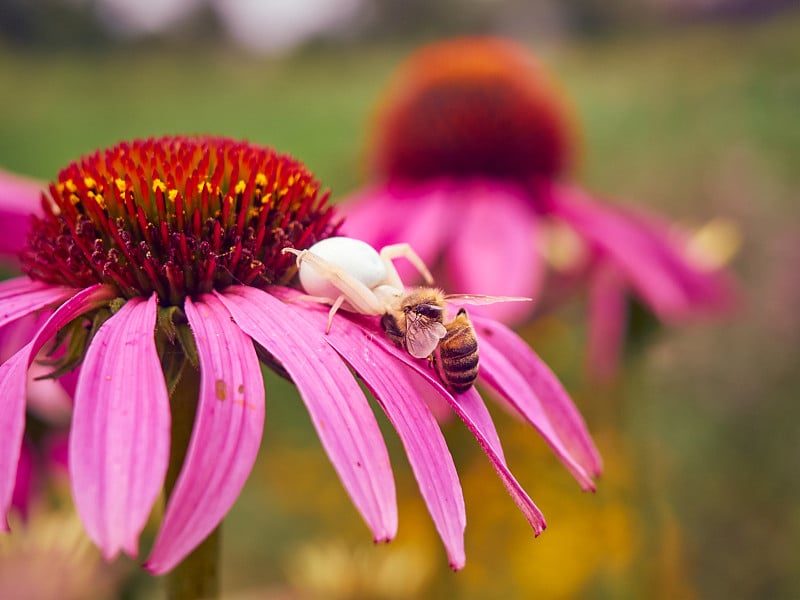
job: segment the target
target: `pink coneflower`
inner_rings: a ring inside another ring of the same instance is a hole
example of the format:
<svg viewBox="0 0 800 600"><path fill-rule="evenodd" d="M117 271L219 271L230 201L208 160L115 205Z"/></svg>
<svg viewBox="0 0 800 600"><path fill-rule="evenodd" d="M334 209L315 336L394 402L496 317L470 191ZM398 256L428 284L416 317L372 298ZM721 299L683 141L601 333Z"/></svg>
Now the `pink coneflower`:
<svg viewBox="0 0 800 600"><path fill-rule="evenodd" d="M613 362L624 335L628 294L636 295L658 317L669 323L729 306L732 292L726 274L693 261L686 249L686 237L648 215L643 215L601 202L565 179L577 153L575 118L558 88L529 51L509 41L489 38L466 38L432 44L414 53L400 69L379 106L369 154L370 185L343 205L347 234L379 247L402 240L410 243L452 292L485 293L539 297L546 272L545 251L551 230L566 227L578 243L561 282L549 282L548 291L574 281L588 283L591 300L590 343L594 366L603 371ZM491 307L490 314L515 323L531 315L534 305L517 303Z"/></svg>
<svg viewBox="0 0 800 600"><path fill-rule="evenodd" d="M455 397L442 386L425 360L414 359L387 339L376 318L339 313L330 334L325 334L328 307L289 299L300 292L289 287L296 270L294 257L280 252L285 248L304 249L336 232L339 225L312 175L297 160L254 145L220 138L167 137L122 144L89 156L63 169L43 200L44 216L34 217L21 262L26 275L0 284L0 324L10 323L36 311L53 310L25 347L0 366L0 386L5 391L0 418L0 510L8 512L24 426L26 372L44 349L57 353L56 373L80 364L70 436L69 467L76 507L88 533L109 559L121 552L136 556L139 536L165 482L178 415L189 411L195 417L186 455L168 498L164 516L146 565L152 573L168 572L217 527L238 495L252 467L261 440L265 395L258 356L295 382L329 458L377 542L393 539L397 526L395 490L388 454L370 406L351 369L365 382L399 434L454 569L464 566L464 503L455 467L427 401L448 403L475 436L537 535L545 527L543 516L508 469L493 422L476 388ZM542 435L584 489L592 489L601 462L580 415L552 373L518 337L496 321L475 318L481 351L481 378Z"/></svg>

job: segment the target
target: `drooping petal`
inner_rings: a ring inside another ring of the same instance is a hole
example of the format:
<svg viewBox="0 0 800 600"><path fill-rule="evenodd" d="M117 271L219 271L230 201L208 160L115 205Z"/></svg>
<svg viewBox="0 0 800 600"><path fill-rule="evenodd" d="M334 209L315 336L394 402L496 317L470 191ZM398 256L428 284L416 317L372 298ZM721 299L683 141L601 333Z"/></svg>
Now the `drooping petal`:
<svg viewBox="0 0 800 600"><path fill-rule="evenodd" d="M518 335L505 326L493 320L475 316L473 322L479 341L481 355L480 376L492 387L524 418L536 428L585 489L595 489L591 477L599 475L602 469L602 462L581 415L556 377L549 368Z"/></svg>
<svg viewBox="0 0 800 600"><path fill-rule="evenodd" d="M592 275L589 285L589 299L587 369L594 379L606 382L618 372L624 343L628 317L628 288L621 275L612 265L598 267Z"/></svg>
<svg viewBox="0 0 800 600"><path fill-rule="evenodd" d="M446 549L451 567L456 570L462 568L465 562L464 535L466 519L463 495L453 460L437 422L427 405L413 390L413 383L408 380L419 376L411 371L402 372L395 358L372 345L372 337L342 319L331 330L326 339L360 376L372 392L400 437L424 499ZM318 305L297 302L296 306L321 332L327 325L327 309Z"/></svg>
<svg viewBox="0 0 800 600"><path fill-rule="evenodd" d="M465 186L459 198L458 235L454 235L445 255L452 288L450 292L529 297L535 300L538 296L544 274L543 262L538 248L539 238L539 226L530 202L521 196L520 192L510 186L477 181ZM530 315L535 306L535 302L510 302L477 308L470 311L493 317L507 323L518 321Z"/></svg>
<svg viewBox="0 0 800 600"><path fill-rule="evenodd" d="M446 400L472 433L486 454L512 498L533 528L535 535L539 535L546 527L544 517L539 509L530 498L508 468L505 459L497 432L487 408L475 388L471 388L468 392L453 396L433 377L426 362L411 357L403 350L396 348L375 327L363 319L354 316L351 321L356 323L368 336L372 336L373 342L415 371L420 377L415 380L415 387L423 396L437 395Z"/></svg>
<svg viewBox="0 0 800 600"><path fill-rule="evenodd" d="M617 264L630 280L632 285L658 316L665 319L681 319L699 312L724 309L732 303L733 292L731 283L722 271L704 271L693 266L663 228L654 225L654 220L628 214L621 210L600 205L579 189L565 186L553 186L550 191L551 211L570 225L583 237Z"/></svg>
<svg viewBox="0 0 800 600"><path fill-rule="evenodd" d="M46 184L35 180L16 175L0 169L0 223L3 223L3 234L0 238L0 254L13 255L20 251L24 244L26 234L30 224L30 217L34 214L40 215L42 211L40 200L42 192L46 189Z"/></svg>
<svg viewBox="0 0 800 600"><path fill-rule="evenodd" d="M26 397L27 409L51 424L63 423L68 424L72 408L72 396L65 390L60 381L48 377L53 370L52 366L34 362L28 370L28 380ZM4 362L29 342L51 314L52 310L43 310L36 313L31 313L12 322L0 328L0 362Z"/></svg>
<svg viewBox="0 0 800 600"><path fill-rule="evenodd" d="M8 531L8 526L5 517L10 506L25 420L24 416L28 368L35 357L49 339L61 328L75 318L115 296L114 289L104 285L95 285L80 291L58 308L39 330L30 342L0 366L0 388L3 394L3 400L0 404L0 529Z"/></svg>
<svg viewBox="0 0 800 600"><path fill-rule="evenodd" d="M16 477L16 481L12 496L12 505L19 513L23 519L27 519L34 486L34 457L32 449L27 440L24 440L20 452Z"/></svg>
<svg viewBox="0 0 800 600"><path fill-rule="evenodd" d="M196 343L200 362L200 390L194 426L184 463L168 502L164 518L146 567L153 573L160 574L170 570L216 528L237 498L254 464L262 437L265 409L265 392L259 364L251 339L231 321L231 315L215 296L203 295L200 300L186 299L184 309Z"/></svg>
<svg viewBox="0 0 800 600"><path fill-rule="evenodd" d="M483 342L480 346L480 368L481 378L504 399L519 414L534 427L550 446L558 457L585 490L594 490L594 485L590 476L569 452L554 429L539 400L533 393L528 383L500 352Z"/></svg>
<svg viewBox="0 0 800 600"><path fill-rule="evenodd" d="M423 394L443 393L452 400L451 405L481 446L496 471L509 494L532 527L537 537L546 527L544 516L513 475L507 465L496 429L486 406L478 392L474 387L459 395L452 396L443 389L436 389L437 383L427 379L427 385L421 388Z"/></svg>
<svg viewBox="0 0 800 600"><path fill-rule="evenodd" d="M5 531L9 530L6 518L11 504L16 480L16 476L25 421L25 390L27 379L27 369L30 363L30 356L33 346L32 341L4 363L0 368L0 384L4 397L0 405L0 512L0 530Z"/></svg>
<svg viewBox="0 0 800 600"><path fill-rule="evenodd" d="M0 300L2 300L2 310L0 310L0 327L12 322L26 315L51 305L59 304L77 292L74 288L49 285L24 276L1 282L0 287Z"/></svg>
<svg viewBox="0 0 800 600"><path fill-rule="evenodd" d="M685 305L663 313L662 317L669 320L682 320L705 313L723 313L733 309L737 301L736 285L728 272L722 267L701 266L689 253L689 236L687 232L679 229L652 214L639 212L619 210L619 216L627 221L630 227L637 227L648 237L652 253L666 271L670 272L673 278L680 283L685 295Z"/></svg>
<svg viewBox="0 0 800 600"><path fill-rule="evenodd" d="M671 307L683 306L685 299L679 283L671 277L659 264L652 253L649 241L640 230L626 226L625 222L608 209L591 200L588 195L575 188L561 187L555 189L553 196L553 212L572 226L586 240L609 255L627 274L638 291L653 308L656 312L667 310Z"/></svg>
<svg viewBox="0 0 800 600"><path fill-rule="evenodd" d="M9 279L0 282L0 299L5 299L23 293L38 291L42 289L58 287L41 281L33 280L26 276L20 276Z"/></svg>
<svg viewBox="0 0 800 600"><path fill-rule="evenodd" d="M310 415L319 437L348 494L372 531L375 541L388 541L395 536L397 528L397 512L394 481L387 451L373 413L363 393L338 355L325 339L324 329L305 321L298 309L265 292L247 286L232 286L217 296L228 309L237 325L276 358L287 371L297 387Z"/></svg>
<svg viewBox="0 0 800 600"><path fill-rule="evenodd" d="M154 340L156 316L156 294L148 300L133 298L102 325L92 340L85 357L77 386L70 438L69 460L72 491L77 510L89 536L109 561L122 551L134 557L138 552L138 539L163 485L169 458L170 430L169 398Z"/></svg>

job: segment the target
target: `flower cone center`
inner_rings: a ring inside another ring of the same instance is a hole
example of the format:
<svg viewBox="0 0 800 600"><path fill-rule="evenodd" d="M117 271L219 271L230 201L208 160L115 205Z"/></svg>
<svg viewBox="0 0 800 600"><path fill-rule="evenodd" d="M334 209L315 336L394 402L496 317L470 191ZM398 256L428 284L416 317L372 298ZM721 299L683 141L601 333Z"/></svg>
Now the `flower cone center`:
<svg viewBox="0 0 800 600"><path fill-rule="evenodd" d="M122 297L147 296L156 292L162 305L182 305L183 298L236 284L263 286L285 283L293 275L294 257L279 252L286 247L305 248L333 233L337 227L325 194L319 194L319 184L301 163L267 148L223 138L173 136L123 143L79 160L62 170L43 198L45 217L35 217L26 247L21 254L23 271L36 280L77 287L101 283L116 285Z"/></svg>
<svg viewBox="0 0 800 600"><path fill-rule="evenodd" d="M415 54L401 67L379 110L374 145L374 167L380 176L395 179L422 179L441 176L488 176L523 180L536 175L551 177L562 173L572 163L574 144L571 114L560 92L532 56L523 48L506 41L476 38L451 41L432 45Z"/></svg>

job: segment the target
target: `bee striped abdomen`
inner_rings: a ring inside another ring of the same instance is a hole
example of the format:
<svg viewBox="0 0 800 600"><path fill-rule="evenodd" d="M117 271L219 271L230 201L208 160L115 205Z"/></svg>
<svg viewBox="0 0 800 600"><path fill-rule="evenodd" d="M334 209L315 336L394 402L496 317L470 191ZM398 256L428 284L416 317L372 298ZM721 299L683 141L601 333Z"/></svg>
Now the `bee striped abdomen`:
<svg viewBox="0 0 800 600"><path fill-rule="evenodd" d="M478 375L478 345L473 329L465 311L461 309L454 320L446 326L448 332L439 344L436 353L436 366L438 374L443 383L456 393L462 393L466 391L472 386Z"/></svg>

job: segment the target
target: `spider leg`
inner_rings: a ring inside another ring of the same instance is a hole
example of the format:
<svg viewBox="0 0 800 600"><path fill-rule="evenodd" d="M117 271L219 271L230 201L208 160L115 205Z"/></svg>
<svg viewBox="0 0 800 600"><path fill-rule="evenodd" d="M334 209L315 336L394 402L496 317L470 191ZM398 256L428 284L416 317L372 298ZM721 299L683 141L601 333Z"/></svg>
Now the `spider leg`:
<svg viewBox="0 0 800 600"><path fill-rule="evenodd" d="M335 301L335 299L323 296L317 296L305 294L293 296L285 300L287 302L297 302L295 301L309 302L330 305Z"/></svg>
<svg viewBox="0 0 800 600"><path fill-rule="evenodd" d="M335 300L331 306L329 313L328 321L325 333L328 334L332 326L333 317L342 305L345 299L345 295L341 295Z"/></svg>
<svg viewBox="0 0 800 600"><path fill-rule="evenodd" d="M430 272L422 260L408 243L398 243L382 247L379 253L387 269L387 283L399 289L405 289L397 271L392 262L393 259L400 258L406 258L419 272L423 277L428 285L433 283L433 278Z"/></svg>
<svg viewBox="0 0 800 600"><path fill-rule="evenodd" d="M298 295L287 299L287 302L309 302L330 305L329 315L326 330L326 335L330 331L332 324L333 318L336 313L341 307L346 298L343 294L334 299L321 296L305 295Z"/></svg>

